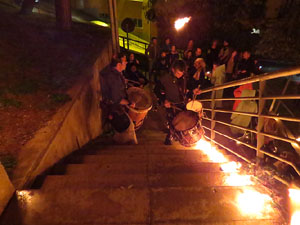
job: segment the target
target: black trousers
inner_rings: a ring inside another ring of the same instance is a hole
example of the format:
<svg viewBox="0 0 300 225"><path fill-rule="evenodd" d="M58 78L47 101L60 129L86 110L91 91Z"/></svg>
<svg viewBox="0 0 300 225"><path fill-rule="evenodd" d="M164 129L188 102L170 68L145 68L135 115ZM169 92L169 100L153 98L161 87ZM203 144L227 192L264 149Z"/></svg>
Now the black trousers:
<svg viewBox="0 0 300 225"><path fill-rule="evenodd" d="M172 139L173 138L172 135L175 129L172 124L173 119L175 118L177 114L184 110L185 110L185 104L183 103L177 103L179 104L172 103L172 106L174 106L170 108L166 108L166 115L167 123L168 133L166 138L168 139Z"/></svg>

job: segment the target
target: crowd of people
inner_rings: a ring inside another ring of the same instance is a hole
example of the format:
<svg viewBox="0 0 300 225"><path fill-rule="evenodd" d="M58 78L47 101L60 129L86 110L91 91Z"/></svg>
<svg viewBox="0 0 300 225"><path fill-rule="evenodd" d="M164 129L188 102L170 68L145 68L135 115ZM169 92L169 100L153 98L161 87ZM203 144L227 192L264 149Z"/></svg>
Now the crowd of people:
<svg viewBox="0 0 300 225"><path fill-rule="evenodd" d="M130 102L127 96L126 89L131 86L142 88L149 83L154 85L154 91L160 103L166 110L169 131L165 140L165 144L170 145L173 139L171 129L172 124L171 122L180 111L184 110L188 101L195 100L201 94L201 90L211 86L248 77L258 73L258 67L256 62L251 56L250 51L246 50L239 52L231 46L229 40L224 40L220 47L217 40L213 40L209 48L204 50L199 46L195 46L193 40L189 40L185 51L178 51L175 44L172 43L170 38L166 38L160 46L156 37L154 37L145 52L148 60L148 69L144 75L140 70L140 63L132 52L127 58L125 54L115 55L109 68L101 75L102 91L105 108L109 109L107 116L116 130L120 133L124 132L132 122L130 119L122 125L121 121L125 121L126 111L123 106L135 108L135 102ZM244 90L254 90L251 84L232 91L228 93L237 97L248 95ZM219 98L223 96L223 91L218 91L215 97ZM235 102L233 111L237 109L241 102ZM232 122L238 125L239 121L234 117ZM132 143L137 143L136 138ZM216 107L221 107L221 101L220 104Z"/></svg>

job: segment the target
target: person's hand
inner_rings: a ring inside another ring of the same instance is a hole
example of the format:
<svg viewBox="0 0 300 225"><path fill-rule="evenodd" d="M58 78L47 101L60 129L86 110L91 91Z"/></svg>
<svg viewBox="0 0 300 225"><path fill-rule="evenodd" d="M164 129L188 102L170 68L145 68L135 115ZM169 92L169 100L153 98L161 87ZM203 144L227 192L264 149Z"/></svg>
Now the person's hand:
<svg viewBox="0 0 300 225"><path fill-rule="evenodd" d="M145 83L145 79L141 78L139 78L139 83L144 84Z"/></svg>
<svg viewBox="0 0 300 225"><path fill-rule="evenodd" d="M128 105L129 104L128 100L124 99L123 98L120 102L121 105Z"/></svg>
<svg viewBox="0 0 300 225"><path fill-rule="evenodd" d="M212 77L212 73L209 71L207 71L206 74L207 77L211 78Z"/></svg>
<svg viewBox="0 0 300 225"><path fill-rule="evenodd" d="M130 105L131 108L135 108L136 104L135 102L132 102Z"/></svg>
<svg viewBox="0 0 300 225"><path fill-rule="evenodd" d="M198 88L196 88L193 90L193 94L196 95L200 95L202 93L200 89Z"/></svg>
<svg viewBox="0 0 300 225"><path fill-rule="evenodd" d="M171 103L167 100L164 101L164 106L167 108L171 108Z"/></svg>

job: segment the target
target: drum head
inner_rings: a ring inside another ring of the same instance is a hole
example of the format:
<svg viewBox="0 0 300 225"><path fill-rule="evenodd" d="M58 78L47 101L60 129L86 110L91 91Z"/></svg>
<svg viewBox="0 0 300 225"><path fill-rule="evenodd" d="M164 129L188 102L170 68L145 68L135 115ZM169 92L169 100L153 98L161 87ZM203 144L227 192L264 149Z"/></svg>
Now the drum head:
<svg viewBox="0 0 300 225"><path fill-rule="evenodd" d="M172 124L175 129L175 130L179 131L183 131L188 130L194 127L197 123L199 119L197 113L187 110L189 111L185 111L181 112L173 119Z"/></svg>
<svg viewBox="0 0 300 225"><path fill-rule="evenodd" d="M201 112L202 110L202 103L200 101L194 100L189 102L188 102L186 106L186 109L189 110L196 112Z"/></svg>
<svg viewBox="0 0 300 225"><path fill-rule="evenodd" d="M152 99L150 95L144 90L140 88L134 87L132 87L127 90L128 96L129 101L135 103L135 109L140 110L144 110L150 108L151 108L152 104Z"/></svg>

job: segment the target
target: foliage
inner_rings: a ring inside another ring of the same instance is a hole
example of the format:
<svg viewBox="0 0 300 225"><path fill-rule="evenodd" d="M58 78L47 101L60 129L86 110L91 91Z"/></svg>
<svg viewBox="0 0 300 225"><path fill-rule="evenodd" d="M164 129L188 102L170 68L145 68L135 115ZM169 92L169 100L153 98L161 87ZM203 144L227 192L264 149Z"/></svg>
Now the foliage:
<svg viewBox="0 0 300 225"><path fill-rule="evenodd" d="M221 38L226 38L240 42L244 40L246 42L245 38L240 37L246 33L250 36L250 31L255 25L259 24L264 16L265 6L265 0L248 0L244 1L236 0L225 0L221 1L217 0L188 0L184 1L178 0L167 1L159 0L155 3L154 7L157 14L159 34L166 36L173 34L172 36L176 36L181 35L182 39L186 40L190 38L197 40L206 41L216 37ZM184 34L176 33L173 28L174 19L183 16L191 16L192 18L190 23L185 29Z"/></svg>
<svg viewBox="0 0 300 225"><path fill-rule="evenodd" d="M31 94L36 93L39 88L39 87L38 83L34 80L30 79L24 79L19 82L18 82L9 89L10 92L17 95L22 94Z"/></svg>
<svg viewBox="0 0 300 225"><path fill-rule="evenodd" d="M261 39L257 47L256 54L261 55L267 58L284 60L292 62L296 64L300 63L300 57L299 53L300 45L300 38L299 40L300 32L300 3L295 4L288 9L283 10L279 17L274 20L268 21L262 30Z"/></svg>
<svg viewBox="0 0 300 225"><path fill-rule="evenodd" d="M17 161L15 157L12 155L0 155L0 161L2 165L3 165L7 172L9 172L17 165Z"/></svg>
<svg viewBox="0 0 300 225"><path fill-rule="evenodd" d="M71 97L67 94L60 93L57 93L50 95L50 100L54 103L59 104L63 104L71 100Z"/></svg>
<svg viewBox="0 0 300 225"><path fill-rule="evenodd" d="M11 106L13 107L20 108L22 104L23 103L15 99L3 97L0 97L0 107L7 107Z"/></svg>

